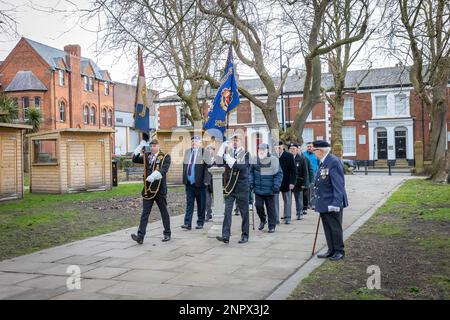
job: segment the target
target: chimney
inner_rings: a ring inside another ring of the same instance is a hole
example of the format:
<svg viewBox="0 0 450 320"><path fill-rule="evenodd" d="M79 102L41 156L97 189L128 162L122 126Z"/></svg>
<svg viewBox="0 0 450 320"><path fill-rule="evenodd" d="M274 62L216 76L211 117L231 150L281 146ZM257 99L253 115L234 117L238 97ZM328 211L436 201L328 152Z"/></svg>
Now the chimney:
<svg viewBox="0 0 450 320"><path fill-rule="evenodd" d="M74 44L76 45L66 45L63 50L71 55L72 55L76 56L80 58L81 56L81 49L80 45Z"/></svg>

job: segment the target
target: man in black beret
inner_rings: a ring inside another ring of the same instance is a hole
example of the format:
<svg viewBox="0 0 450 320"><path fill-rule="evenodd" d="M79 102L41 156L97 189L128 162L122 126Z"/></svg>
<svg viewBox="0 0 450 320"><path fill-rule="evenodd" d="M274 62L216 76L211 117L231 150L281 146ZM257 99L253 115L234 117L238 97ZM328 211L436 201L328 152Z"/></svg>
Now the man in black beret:
<svg viewBox="0 0 450 320"><path fill-rule="evenodd" d="M282 218L285 222L285 224L290 224L291 218L292 196L292 191L295 187L296 173L294 157L288 152L284 150L284 143L280 140L275 147L276 155L279 159L280 165L282 169L283 173L283 179L281 185L280 190L282 194L284 205L284 213ZM279 192L275 194L275 198L276 216L277 224L279 224L280 213L279 210Z"/></svg>
<svg viewBox="0 0 450 320"><path fill-rule="evenodd" d="M319 254L318 258L328 258L333 261L343 259L345 255L343 237L342 221L343 215L343 208L348 207L348 201L345 189L345 183L343 167L339 158L330 153L330 145L327 141L313 141L313 151L320 161L320 165L314 181L313 194L311 201L315 211L320 213L320 217L322 221L328 248L328 251L324 254Z"/></svg>
<svg viewBox="0 0 450 320"><path fill-rule="evenodd" d="M302 152L299 152L299 148L298 144L292 143L289 146L289 151L294 157L296 172L295 170L296 176L295 186L292 192L295 200L297 220L301 220L304 206L303 201L303 191L307 188L308 184L308 174L307 161L309 161L303 154Z"/></svg>

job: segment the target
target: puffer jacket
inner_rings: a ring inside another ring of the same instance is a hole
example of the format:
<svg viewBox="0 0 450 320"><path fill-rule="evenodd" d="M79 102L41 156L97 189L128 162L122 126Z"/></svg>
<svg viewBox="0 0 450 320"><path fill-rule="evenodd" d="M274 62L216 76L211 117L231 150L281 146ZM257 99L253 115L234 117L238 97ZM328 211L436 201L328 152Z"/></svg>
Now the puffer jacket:
<svg viewBox="0 0 450 320"><path fill-rule="evenodd" d="M270 155L262 160L258 157L254 162L253 160L250 169L249 180L250 186L253 190L255 194L260 195L272 195L276 192L279 192L282 180L283 180L283 172L279 163L279 158Z"/></svg>

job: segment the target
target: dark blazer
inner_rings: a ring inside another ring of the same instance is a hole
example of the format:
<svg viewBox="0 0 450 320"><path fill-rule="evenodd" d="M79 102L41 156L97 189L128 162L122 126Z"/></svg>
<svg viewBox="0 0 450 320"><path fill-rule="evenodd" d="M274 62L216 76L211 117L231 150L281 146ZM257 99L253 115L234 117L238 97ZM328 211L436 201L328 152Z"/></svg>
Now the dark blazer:
<svg viewBox="0 0 450 320"><path fill-rule="evenodd" d="M159 195L166 195L167 193L167 183L166 176L167 172L169 169L171 161L170 155L168 154L167 154L164 161L163 165L161 166L159 171L162 175L162 179L161 184L159 190ZM151 158L150 157L150 153L146 151L146 166L145 179L153 172L152 168L152 164L150 162ZM141 154L136 155L133 155L132 161L135 163L143 164L144 160ZM157 158L161 155L164 156L165 154L160 151L157 156ZM144 189L143 187L142 194L143 196L144 194ZM149 183L147 182L146 182L148 187ZM156 162L160 160L156 159Z"/></svg>
<svg viewBox="0 0 450 320"><path fill-rule="evenodd" d="M231 169L226 162L223 157L217 157L216 155L216 160L215 164L219 167L224 167L225 169L223 177L224 184L225 186L230 179L230 177L233 169L239 171L239 177L233 192L248 192L249 186L249 179L250 159L250 154L240 147L239 151L234 158L237 160ZM227 152L233 152L233 149L229 148Z"/></svg>
<svg viewBox="0 0 450 320"><path fill-rule="evenodd" d="M208 162L206 158L208 153L206 152L204 148L199 148L196 155L194 168L195 180L195 187L205 187L205 183L207 182L208 176L208 172L207 170L208 166ZM189 161L190 163L191 152L191 148L185 152L183 166L183 184L186 185L189 183L187 176Z"/></svg>
<svg viewBox="0 0 450 320"><path fill-rule="evenodd" d="M345 189L345 183L343 167L340 160L335 156L330 153L326 156L324 163L319 168L315 178L313 193L312 203L315 207L315 211L322 213L329 212L328 206L333 206L343 208L348 207L348 201Z"/></svg>
<svg viewBox="0 0 450 320"><path fill-rule="evenodd" d="M280 189L280 191L285 192L289 191L289 185L291 184L295 185L296 177L296 170L294 158L292 154L286 151L283 151L283 152L279 158L280 163L283 173L283 178L282 183Z"/></svg>
<svg viewBox="0 0 450 320"><path fill-rule="evenodd" d="M296 169L296 179L295 186L296 190L301 190L302 187L304 187L308 186L308 174L307 161L310 161L305 157L304 157L302 153L298 153L294 158Z"/></svg>

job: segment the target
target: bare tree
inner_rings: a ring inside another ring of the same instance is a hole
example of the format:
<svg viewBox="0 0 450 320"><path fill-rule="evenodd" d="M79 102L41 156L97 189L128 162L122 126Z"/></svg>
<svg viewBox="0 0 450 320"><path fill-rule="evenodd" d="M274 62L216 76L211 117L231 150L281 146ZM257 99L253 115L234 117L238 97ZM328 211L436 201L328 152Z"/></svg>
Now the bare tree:
<svg viewBox="0 0 450 320"><path fill-rule="evenodd" d="M326 59L329 67L329 71L333 76L333 87L323 89L332 92L332 97L325 92L325 96L333 111L333 120L331 124L331 142L333 153L342 158L343 149L342 133L344 97L346 93L345 88L345 81L348 69L359 55L367 43L375 29L373 28L364 34L363 38L360 42L356 43L350 41L334 49L328 53ZM331 5L325 16L322 34L322 38L327 40L328 44L339 41L344 38L350 39L364 31L368 24L368 20L373 12L373 7L369 8L369 0L333 0ZM358 80L360 84L367 74L367 73ZM380 19L385 15L383 13Z"/></svg>
<svg viewBox="0 0 450 320"><path fill-rule="evenodd" d="M221 38L223 19L206 15L199 11L195 0L188 1L168 0L126 0L122 1L106 0L95 0L93 6L85 16L90 19L95 18L104 19L105 28L100 33L101 43L100 47L104 50L120 50L124 52L135 51L138 45L143 48L146 64L151 71L153 79L169 79L178 96L182 101L182 106L187 110L186 115L191 122L203 120L203 109L206 105L207 92L199 93L209 88L203 79L194 79L192 75L198 73L213 73L223 51L221 47L225 45Z"/></svg>
<svg viewBox="0 0 450 320"><path fill-rule="evenodd" d="M15 35L19 34L17 32L17 22L13 14L14 14L15 10L15 6L9 2L2 0L0 0L0 33L17 36Z"/></svg>
<svg viewBox="0 0 450 320"><path fill-rule="evenodd" d="M410 80L417 94L428 110L431 118L430 140L430 154L432 161L431 179L438 183L450 183L450 161L447 146L447 118L449 105L448 92L448 85L450 74L450 3L446 0L390 0L392 12L390 23L392 27L391 39L397 41L392 47L397 51L406 55L407 62L411 61L412 65L409 70Z"/></svg>
<svg viewBox="0 0 450 320"><path fill-rule="evenodd" d="M327 54L343 45L361 40L363 38L367 28L367 11L363 16L361 25L358 32L354 34L342 35L341 38L330 41L321 32L326 13L330 6L333 0L286 0L281 2L287 18L294 27L298 35L299 48L304 56L305 66L302 107L295 117L293 129L297 139L301 140L302 135L305 123L308 116L316 104L322 101L321 82L321 68L320 57Z"/></svg>
<svg viewBox="0 0 450 320"><path fill-rule="evenodd" d="M199 7L201 11L208 15L225 19L232 28L233 34L229 41L233 46L240 61L247 66L254 70L263 84L267 94L267 99L262 99L239 85L239 92L256 106L262 110L269 129L279 129L279 123L277 115L276 103L281 93L282 88L288 76L290 69L286 68L277 84L268 71L268 64L271 58L270 53L271 44L276 38L269 26L277 11L271 6L259 6L260 2L254 1L230 0L219 0L215 2L198 1ZM208 75L201 76L217 87L219 83Z"/></svg>

